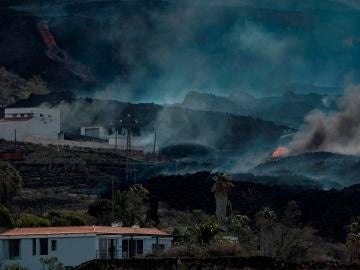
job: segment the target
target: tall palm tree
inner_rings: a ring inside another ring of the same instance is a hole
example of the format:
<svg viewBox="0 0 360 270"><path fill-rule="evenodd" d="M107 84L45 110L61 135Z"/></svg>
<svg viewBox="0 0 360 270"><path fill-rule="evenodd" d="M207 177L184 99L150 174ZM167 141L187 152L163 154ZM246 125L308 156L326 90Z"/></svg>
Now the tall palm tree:
<svg viewBox="0 0 360 270"><path fill-rule="evenodd" d="M225 225L226 223L226 212L229 201L228 197L228 193L232 190L231 189L235 187L233 183L231 181L231 177L228 175L224 173L218 173L213 176L214 183L215 182L212 187L212 192L216 193L215 194L216 204L216 215L220 224Z"/></svg>
<svg viewBox="0 0 360 270"><path fill-rule="evenodd" d="M6 204L14 197L20 193L22 184L22 179L18 172L10 165L8 163L2 162L0 160L0 203L2 204Z"/></svg>
<svg viewBox="0 0 360 270"><path fill-rule="evenodd" d="M348 248L350 252L350 258L352 262L357 263L359 260L359 252L360 232L360 216L358 216L353 219L352 223L348 226L347 243Z"/></svg>

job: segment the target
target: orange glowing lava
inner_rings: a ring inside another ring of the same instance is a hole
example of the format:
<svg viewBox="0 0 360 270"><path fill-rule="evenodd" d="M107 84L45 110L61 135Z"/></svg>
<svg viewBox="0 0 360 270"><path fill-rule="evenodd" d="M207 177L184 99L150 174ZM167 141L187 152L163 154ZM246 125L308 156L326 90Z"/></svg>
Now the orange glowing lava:
<svg viewBox="0 0 360 270"><path fill-rule="evenodd" d="M289 149L285 147L281 147L277 148L272 154L273 159L274 158L278 158L288 155L289 151Z"/></svg>

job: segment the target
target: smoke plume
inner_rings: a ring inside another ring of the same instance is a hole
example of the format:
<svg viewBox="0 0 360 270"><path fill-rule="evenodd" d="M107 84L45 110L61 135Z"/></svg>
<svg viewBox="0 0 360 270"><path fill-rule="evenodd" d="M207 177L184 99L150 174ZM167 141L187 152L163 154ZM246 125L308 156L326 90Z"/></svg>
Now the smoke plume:
<svg viewBox="0 0 360 270"><path fill-rule="evenodd" d="M339 104L339 111L326 114L320 111L316 110L310 113L305 119L306 125L295 135L293 140L289 146L291 154L296 154L304 152L319 151L326 151L347 154L360 154L360 87L352 85L348 87L343 98L340 99Z"/></svg>

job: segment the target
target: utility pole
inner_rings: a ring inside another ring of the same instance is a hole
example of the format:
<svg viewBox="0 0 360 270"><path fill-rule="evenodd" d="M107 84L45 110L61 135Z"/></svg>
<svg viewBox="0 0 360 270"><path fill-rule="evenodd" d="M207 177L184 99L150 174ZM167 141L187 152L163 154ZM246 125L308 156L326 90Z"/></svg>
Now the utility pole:
<svg viewBox="0 0 360 270"><path fill-rule="evenodd" d="M115 151L117 151L117 143L118 133L117 129L115 129Z"/></svg>
<svg viewBox="0 0 360 270"><path fill-rule="evenodd" d="M114 222L114 177L112 177L112 222Z"/></svg>
<svg viewBox="0 0 360 270"><path fill-rule="evenodd" d="M155 130L154 137L154 141L153 150L153 154L154 162L156 162L156 149L157 135L156 131Z"/></svg>
<svg viewBox="0 0 360 270"><path fill-rule="evenodd" d="M130 179L131 176L134 176L134 182L136 185L136 178L135 169L133 168L132 159L132 127L133 121L131 117L131 116L130 112L127 116L125 121L121 120L119 122L123 124L127 134L126 145L126 182L128 183ZM134 124L136 124L139 122L136 120L134 120Z"/></svg>
<svg viewBox="0 0 360 270"><path fill-rule="evenodd" d="M14 133L14 139L15 151L17 148L17 131L15 128Z"/></svg>

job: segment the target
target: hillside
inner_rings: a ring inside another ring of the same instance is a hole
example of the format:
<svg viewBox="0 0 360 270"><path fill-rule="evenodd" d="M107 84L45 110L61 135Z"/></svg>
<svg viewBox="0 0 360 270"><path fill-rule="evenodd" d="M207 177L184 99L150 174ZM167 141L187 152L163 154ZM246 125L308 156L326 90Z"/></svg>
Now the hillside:
<svg viewBox="0 0 360 270"><path fill-rule="evenodd" d="M347 186L359 183L360 176L359 172L360 160L360 156L350 156L324 152L316 152L312 153L306 153L295 156L291 156L266 162L257 166L249 171L257 175L302 175L310 178L318 182L324 186L332 187Z"/></svg>
<svg viewBox="0 0 360 270"><path fill-rule="evenodd" d="M331 96L323 94L317 94L313 93L305 94L300 94L289 91L280 96L257 98L242 92L235 92L228 96L219 96L212 94L196 92L192 91L187 94L180 106L187 108L207 110L210 111L227 112L239 115L248 115L296 128L302 124L306 115L314 109L318 109L324 111L336 110L336 101L339 96ZM316 89L307 87L303 88L297 88L297 92L303 92L299 89Z"/></svg>
<svg viewBox="0 0 360 270"><path fill-rule="evenodd" d="M354 81L359 80L358 67L359 30L355 27L360 21L360 11L337 1L260 1L247 1L248 5L211 5L199 0L198 3L154 0L118 1L60 1L40 0L26 6L27 1L7 1L12 6L0 8L0 65L27 79L34 75L40 75L48 84L51 91L73 91L77 93L132 101L179 102L189 90L203 90L219 94L250 90L263 96L278 95L289 90L306 93L310 90L323 94L325 90L310 85L324 85L326 89L338 94L345 75L351 73ZM48 57L48 48L39 30L39 23L47 26L57 45L72 61L65 65ZM288 87L300 84L307 87ZM89 73L93 80L85 80ZM179 18L183 18L183 24L178 24Z"/></svg>
<svg viewBox="0 0 360 270"><path fill-rule="evenodd" d="M283 134L290 129L285 126L277 125L273 123L250 117L240 116L225 113L201 111L170 106L162 106L151 103L141 103L137 104L107 100L74 98L70 93L53 93L49 95L38 96L34 95L27 100L14 103L13 107L21 107L38 106L44 103L61 110L61 122L63 131L67 133L79 134L81 126L98 125L103 125L110 128L116 126L120 131L121 125L120 120L126 118L127 114L131 114L133 120L138 121L133 126L133 131L143 145L152 147L155 130L158 136L158 147L183 143L196 143L211 147L218 150L235 152L242 151L249 151L262 148L263 151L271 151Z"/></svg>
<svg viewBox="0 0 360 270"><path fill-rule="evenodd" d="M316 189L284 186L271 186L244 181L235 181L235 187L230 194L230 200L234 211L253 217L261 209L267 206L273 208L278 214L282 213L283 209L287 202L293 200L297 202L302 212L302 223L312 226L319 231L319 234L336 241L343 241L346 233L345 226L348 225L352 218L360 214L360 190L358 185L353 186L340 190L330 190L328 191ZM202 209L210 213L214 213L215 209L215 203L214 194L210 191L213 184L210 173L206 172L191 174L180 176L163 176L154 178L146 182L145 185L152 195L156 197L159 201L166 202L168 207L181 210Z"/></svg>

